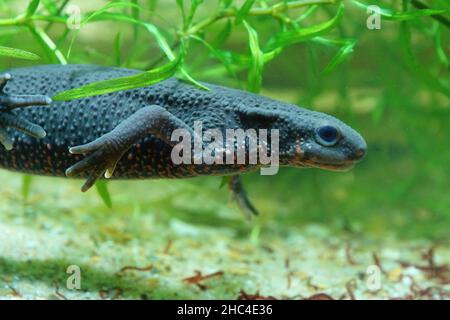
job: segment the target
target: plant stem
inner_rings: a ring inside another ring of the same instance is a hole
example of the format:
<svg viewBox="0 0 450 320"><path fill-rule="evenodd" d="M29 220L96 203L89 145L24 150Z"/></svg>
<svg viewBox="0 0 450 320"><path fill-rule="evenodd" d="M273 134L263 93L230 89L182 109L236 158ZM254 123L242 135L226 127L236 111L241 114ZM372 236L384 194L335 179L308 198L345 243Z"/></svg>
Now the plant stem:
<svg viewBox="0 0 450 320"><path fill-rule="evenodd" d="M33 21L46 21L52 23L61 23L66 24L67 22L67 18L65 17L53 16L35 15L29 18L29 19Z"/></svg>
<svg viewBox="0 0 450 320"><path fill-rule="evenodd" d="M431 15L430 17L436 20L448 28L450 28L450 20L445 17L445 16L437 14L438 15ZM412 0L411 3L413 6L419 9L430 9L428 6L417 0Z"/></svg>
<svg viewBox="0 0 450 320"><path fill-rule="evenodd" d="M257 8L251 9L248 13L249 16L257 16L270 15L276 17L280 13L292 9L318 4L335 4L338 0L300 0L302 1L282 2L278 3L270 7L266 8ZM234 9L227 9L217 13L216 15L206 19L194 25L186 31L186 35L190 35L194 34L219 20L226 18L233 18L237 16L237 11Z"/></svg>
<svg viewBox="0 0 450 320"><path fill-rule="evenodd" d="M0 27L5 26L20 26L25 25L32 21L45 21L53 23L66 23L67 19L63 17L58 17L39 15L34 15L30 17L26 17L22 15L14 18L0 19Z"/></svg>
<svg viewBox="0 0 450 320"><path fill-rule="evenodd" d="M21 25L24 23L24 19L21 17L16 17L14 18L0 19L0 26L16 26Z"/></svg>
<svg viewBox="0 0 450 320"><path fill-rule="evenodd" d="M267 8L255 8L249 11L249 15L272 15L292 9L313 5L320 4L335 4L337 0L301 0L303 1L281 2L276 4L271 7Z"/></svg>

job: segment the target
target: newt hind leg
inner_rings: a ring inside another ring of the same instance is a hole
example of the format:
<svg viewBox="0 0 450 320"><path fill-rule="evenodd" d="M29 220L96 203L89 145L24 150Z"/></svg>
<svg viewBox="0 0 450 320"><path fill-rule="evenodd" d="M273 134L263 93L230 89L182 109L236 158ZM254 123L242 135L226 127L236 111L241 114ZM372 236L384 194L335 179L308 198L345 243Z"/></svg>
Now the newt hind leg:
<svg viewBox="0 0 450 320"><path fill-rule="evenodd" d="M247 194L243 186L239 175L236 175L228 177L228 184L230 195L230 200L236 202L239 208L249 220L254 216L259 215L258 211L247 197Z"/></svg>
<svg viewBox="0 0 450 320"><path fill-rule="evenodd" d="M12 111L17 108L44 105L48 105L52 102L51 98L45 95L10 95L5 93L4 89L8 82L12 78L10 74L4 73L6 74L0 74L0 144L7 150L11 150L13 147L13 142L6 129L11 128L21 131L28 135L38 138L43 138L46 134L45 130L41 127L13 113Z"/></svg>

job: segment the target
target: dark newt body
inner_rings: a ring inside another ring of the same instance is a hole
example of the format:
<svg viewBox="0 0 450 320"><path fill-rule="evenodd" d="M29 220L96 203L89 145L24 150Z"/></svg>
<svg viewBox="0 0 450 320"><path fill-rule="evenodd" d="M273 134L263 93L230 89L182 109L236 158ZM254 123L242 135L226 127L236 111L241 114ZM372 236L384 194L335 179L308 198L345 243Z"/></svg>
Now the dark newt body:
<svg viewBox="0 0 450 320"><path fill-rule="evenodd" d="M0 167L16 171L53 176L93 176L90 185L106 171L107 167L115 167L114 161L97 166L93 165L108 158L117 158L113 178L124 179L147 178L181 178L202 175L233 175L257 169L262 165L174 164L171 158L172 145L168 141L171 132L175 127L192 128L194 121L202 121L203 130L218 129L225 134L225 129L280 129L279 149L280 165L303 167L318 167L328 169L345 169L361 159L365 153L366 145L363 138L355 131L334 117L243 91L207 84L211 91L205 91L173 78L148 87L118 92L70 101L55 101L49 106L34 105L23 108L6 109L8 96L21 95L41 95L52 96L60 92L93 82L136 74L136 70L85 65L50 65L8 70L13 79L3 80L4 91L0 96L0 129L9 136L14 147L9 152L0 146ZM17 130L12 120L6 121L6 117L19 117L43 128L47 135L42 139L37 139ZM83 160L85 154L96 153L96 157L89 159L91 163L66 172L66 169ZM76 154L68 153L69 147L90 144L93 140L95 144L87 147L74 148Z"/></svg>
<svg viewBox="0 0 450 320"><path fill-rule="evenodd" d="M230 92L221 92L220 88L213 88L212 92L201 91L174 79L170 79L153 86L65 102L53 102L51 106L38 106L15 110L17 114L44 128L47 133L45 138L38 140L23 133L10 129L14 142L14 149L8 152L0 151L0 167L36 174L56 176L65 176L66 169L81 159L81 155L73 155L68 152L69 147L88 143L111 131L120 123L145 106L156 105L162 106L175 116L192 126L194 120L202 120L204 129L240 126L235 120L227 115L224 108L239 100ZM12 79L5 88L6 94L38 94L52 96L59 92L92 82L131 75L138 72L130 69L109 68L81 65L60 66L56 65L11 70L6 72L12 75ZM151 134L137 142L124 154L115 171L114 178L152 178L189 177L202 174L224 174L233 169L228 166L217 167L213 170L201 165L173 165L170 157L172 147Z"/></svg>

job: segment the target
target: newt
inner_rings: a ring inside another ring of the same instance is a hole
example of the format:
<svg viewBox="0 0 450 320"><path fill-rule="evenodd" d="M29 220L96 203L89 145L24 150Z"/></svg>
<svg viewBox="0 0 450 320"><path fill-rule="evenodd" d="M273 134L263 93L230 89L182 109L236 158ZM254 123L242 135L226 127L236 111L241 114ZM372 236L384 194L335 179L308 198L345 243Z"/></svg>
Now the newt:
<svg viewBox="0 0 450 320"><path fill-rule="evenodd" d="M241 174L257 170L264 166L262 163L228 164L183 163L177 164L172 161L171 154L176 142L172 141L172 132L181 128L194 135L194 121L201 121L203 129L220 129L223 133L227 129L277 129L279 133L279 166L310 167L332 170L347 170L364 157L367 147L365 140L359 133L335 117L245 91L204 83L210 90L202 90L177 78L170 78L150 86L67 101L52 101L51 97L61 92L98 81L138 74L138 70L90 65L43 65L8 70L0 75L0 168L31 174L87 179L80 190L86 191L94 185L97 179L187 178L205 175L230 176L229 186L235 201L248 212L256 214L256 210L249 200L239 178Z"/></svg>

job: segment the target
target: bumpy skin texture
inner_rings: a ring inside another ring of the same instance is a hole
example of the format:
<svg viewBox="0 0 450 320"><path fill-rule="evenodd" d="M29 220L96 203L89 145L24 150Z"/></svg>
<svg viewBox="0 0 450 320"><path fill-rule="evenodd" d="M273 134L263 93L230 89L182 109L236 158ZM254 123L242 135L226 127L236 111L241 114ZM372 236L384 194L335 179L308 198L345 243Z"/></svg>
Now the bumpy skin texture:
<svg viewBox="0 0 450 320"><path fill-rule="evenodd" d="M366 146L361 136L348 126L333 117L261 96L237 90L206 84L212 90L204 91L184 82L172 78L149 87L136 89L76 100L60 102L56 101L49 106L36 106L14 109L13 113L45 129L47 136L42 139L37 139L11 128L6 129L15 146L9 152L0 146L0 167L34 174L57 176L65 176L66 169L83 159L83 154L72 154L68 152L69 147L87 144L110 132L139 110L149 106L159 106L192 128L194 121L203 121L203 130L217 128L224 132L228 128L280 129L280 164L291 166L308 166L332 169L346 168L364 155ZM148 178L181 178L202 175L232 175L257 169L260 165L174 165L171 159L171 146L151 133L134 143L132 147L124 153L117 165L113 178L123 179ZM3 90L8 95L43 95L52 96L59 92L97 81L131 75L139 72L134 70L86 65L50 65L8 70L12 77ZM331 147L326 147L317 142L316 133L317 128L327 124L338 127L341 135L340 141ZM88 176L81 171L80 176Z"/></svg>

